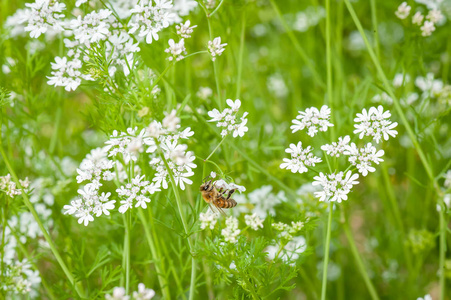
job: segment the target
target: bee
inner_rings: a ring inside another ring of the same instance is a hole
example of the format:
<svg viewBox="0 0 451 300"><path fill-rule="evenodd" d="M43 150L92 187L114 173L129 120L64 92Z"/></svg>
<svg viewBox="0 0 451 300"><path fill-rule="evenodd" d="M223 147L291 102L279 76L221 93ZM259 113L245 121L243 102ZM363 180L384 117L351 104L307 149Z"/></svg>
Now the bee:
<svg viewBox="0 0 451 300"><path fill-rule="evenodd" d="M202 194L203 199L209 204L210 208L212 208L212 203L216 209L224 215L225 215L223 208L232 208L236 206L237 202L231 198L232 194L237 190L235 189L228 190L226 189L217 189L211 179L205 182L200 186L200 190Z"/></svg>

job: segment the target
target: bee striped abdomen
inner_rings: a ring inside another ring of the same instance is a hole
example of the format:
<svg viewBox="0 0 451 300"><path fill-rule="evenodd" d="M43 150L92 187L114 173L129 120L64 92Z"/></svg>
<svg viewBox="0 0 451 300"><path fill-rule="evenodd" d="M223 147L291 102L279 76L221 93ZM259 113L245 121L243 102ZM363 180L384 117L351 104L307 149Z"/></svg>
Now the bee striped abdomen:
<svg viewBox="0 0 451 300"><path fill-rule="evenodd" d="M233 199L226 199L222 197L216 198L215 205L221 208L232 208L236 206L237 204L237 202Z"/></svg>

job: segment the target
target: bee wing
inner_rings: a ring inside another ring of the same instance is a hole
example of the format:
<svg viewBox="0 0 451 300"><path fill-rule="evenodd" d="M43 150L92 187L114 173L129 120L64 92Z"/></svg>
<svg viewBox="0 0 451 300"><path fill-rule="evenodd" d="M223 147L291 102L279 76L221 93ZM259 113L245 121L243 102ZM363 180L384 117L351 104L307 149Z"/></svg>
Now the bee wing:
<svg viewBox="0 0 451 300"><path fill-rule="evenodd" d="M228 216L227 215L219 206L217 206L215 201L213 201L213 204L215 205L211 206L213 205L209 204L211 209L212 209L213 212L214 211L218 212L224 216ZM213 210L213 206L216 209Z"/></svg>

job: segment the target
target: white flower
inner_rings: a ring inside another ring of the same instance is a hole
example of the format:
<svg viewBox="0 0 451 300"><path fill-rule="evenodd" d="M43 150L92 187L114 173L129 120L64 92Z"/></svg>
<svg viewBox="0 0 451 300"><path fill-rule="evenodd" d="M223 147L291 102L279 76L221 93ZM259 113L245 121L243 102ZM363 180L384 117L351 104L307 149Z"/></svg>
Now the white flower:
<svg viewBox="0 0 451 300"><path fill-rule="evenodd" d="M240 233L241 232L238 228L238 221L235 217L231 216L230 217L226 219L226 228L222 229L221 234L223 235L226 242L235 243L237 242L237 237Z"/></svg>
<svg viewBox="0 0 451 300"><path fill-rule="evenodd" d="M158 33L163 29L169 26L173 17L173 13L171 13L172 5L172 1L164 0L143 0L131 10L132 16L128 25L130 28L129 33L133 34L139 30L138 37L145 37L145 41L149 44L154 40L160 39ZM155 5L152 3L155 2Z"/></svg>
<svg viewBox="0 0 451 300"><path fill-rule="evenodd" d="M420 297L416 299L418 300L432 300L432 297L428 294L427 294L423 297Z"/></svg>
<svg viewBox="0 0 451 300"><path fill-rule="evenodd" d="M422 12L416 12L414 16L412 18L412 23L419 26L423 24L422 23L424 19L424 16L420 13Z"/></svg>
<svg viewBox="0 0 451 300"><path fill-rule="evenodd" d="M173 10L179 14L177 15L183 16L187 16L190 12L191 11L197 7L197 2L193 0L174 0L174 5Z"/></svg>
<svg viewBox="0 0 451 300"><path fill-rule="evenodd" d="M308 135L312 137L316 135L318 131L327 131L328 127L335 126L329 122L331 110L327 105L323 105L319 111L316 107L307 108L304 113L304 111L299 111L299 115L292 121L294 125L290 127L293 133L300 130L307 128L308 132Z"/></svg>
<svg viewBox="0 0 451 300"><path fill-rule="evenodd" d="M199 87L199 89L197 93L196 92L196 96L200 98L201 99L205 100L212 96L213 92L211 88L207 87Z"/></svg>
<svg viewBox="0 0 451 300"><path fill-rule="evenodd" d="M282 190L276 194L272 193L273 187L270 185L265 185L247 194L247 196L238 195L234 195L235 200L238 202L243 203L243 205L237 206L232 212L241 212L245 213L250 212L255 213L259 218L264 219L269 215L274 216L276 215L275 207L282 202L287 200L284 192ZM249 210L248 207L252 207Z"/></svg>
<svg viewBox="0 0 451 300"><path fill-rule="evenodd" d="M401 87L402 85L407 83L410 82L410 76L407 74L397 73L394 77L393 81L393 85L396 87Z"/></svg>
<svg viewBox="0 0 451 300"><path fill-rule="evenodd" d="M436 24L441 22L444 18L444 17L440 10L436 9L433 9L432 11L431 9L426 17L426 19L427 19L433 23Z"/></svg>
<svg viewBox="0 0 451 300"><path fill-rule="evenodd" d="M64 18L64 14L60 13L67 7L64 3L59 3L58 1L42 0L37 0L33 3L26 3L25 6L29 7L31 11L27 18L26 22L28 22L27 26L24 29L25 31L30 32L30 37L35 38L39 37L43 33L47 32L48 29L52 28L56 30L62 30L61 24L61 19Z"/></svg>
<svg viewBox="0 0 451 300"><path fill-rule="evenodd" d="M356 128L353 133L355 134L360 133L359 138L361 139L365 136L372 136L376 143L380 143L381 139L388 140L390 136L395 137L398 133L394 128L398 125L397 122L392 122L388 119L391 115L389 111L384 112L382 106L378 106L378 108L372 107L367 112L364 108L361 113L357 113L357 116L354 120L355 123L354 126Z"/></svg>
<svg viewBox="0 0 451 300"><path fill-rule="evenodd" d="M245 215L245 221L246 225L250 227L254 230L258 230L260 228L258 227L263 228L263 224L264 218L263 220L255 213L251 215Z"/></svg>
<svg viewBox="0 0 451 300"><path fill-rule="evenodd" d="M210 53L212 57L212 60L215 61L216 57L221 55L225 49L224 47L227 46L227 43L221 44L221 37L217 37L212 40L208 42L208 48Z"/></svg>
<svg viewBox="0 0 451 300"><path fill-rule="evenodd" d="M291 170L292 173L297 173L295 172L303 173L308 171L308 166L315 166L315 164L321 162L321 159L313 155L311 152L313 150L311 146L309 146L305 150L302 146L302 142L298 142L298 145L290 144L290 148L286 148L285 152L291 155L291 159L285 158L282 160L285 162L280 165L280 169L286 169Z"/></svg>
<svg viewBox="0 0 451 300"><path fill-rule="evenodd" d="M375 168L371 166L372 161L373 163L378 164L384 160L379 157L384 156L384 151L382 150L377 151L375 147L370 143L366 144L364 148L357 148L356 143L352 143L346 146L343 154L349 156L348 160L352 165L356 166L358 170L363 176L367 176L368 172L375 172Z"/></svg>
<svg viewBox="0 0 451 300"><path fill-rule="evenodd" d="M435 30L436 29L433 22L429 21L425 21L423 25L423 26L420 27L422 34L422 36L430 36Z"/></svg>
<svg viewBox="0 0 451 300"><path fill-rule="evenodd" d="M398 8L395 14L399 19L405 19L410 14L411 8L406 2L403 2Z"/></svg>
<svg viewBox="0 0 451 300"><path fill-rule="evenodd" d="M220 216L209 209L208 209L206 213L200 213L199 218L201 225L200 227L202 230L208 227L213 230L215 226L219 217Z"/></svg>
<svg viewBox="0 0 451 300"><path fill-rule="evenodd" d="M344 200L348 199L347 195L351 190L352 186L360 183L356 180L360 176L357 174L353 174L349 170L345 175L343 172L328 174L324 175L321 171L319 175L314 177L315 181L312 183L314 186L318 185L322 186L323 190L315 193L315 197L320 198L319 201L329 201L341 203Z"/></svg>
<svg viewBox="0 0 451 300"><path fill-rule="evenodd" d="M294 263L299 257L307 248L306 239L302 236L292 237L292 240L287 243L283 248L279 255L279 258L288 263ZM265 250L268 254L268 259L274 260L280 249L281 245L270 245Z"/></svg>
<svg viewBox="0 0 451 300"><path fill-rule="evenodd" d="M107 294L105 295L105 299L110 300L128 300L130 297L126 295L126 293L125 288L121 287L115 287L113 290L113 294L111 295Z"/></svg>
<svg viewBox="0 0 451 300"><path fill-rule="evenodd" d="M343 137L339 137L339 138L338 142L332 142L332 144L326 144L322 146L321 147L322 150L326 152L326 154L331 156L334 157L340 157L340 155L344 153L343 152L350 141L350 139L349 135L347 135Z"/></svg>
<svg viewBox="0 0 451 300"><path fill-rule="evenodd" d="M183 59L183 54L186 54L186 49L184 44L184 40L183 38L177 43L175 43L173 39L168 40L169 46L170 47L165 50L166 53L169 53L173 56L171 56L167 59L170 61L174 60L179 61Z"/></svg>
<svg viewBox="0 0 451 300"><path fill-rule="evenodd" d="M239 109L241 105L241 101L238 99L234 101L228 98L226 101L230 108L226 108L221 112L216 109L208 112L208 114L212 119L208 122L217 122L217 127L222 127L221 136L224 137L232 132L233 137L235 138L239 136L242 137L248 131L247 122L247 118L248 113L244 112L240 119L241 122L238 122L237 114Z"/></svg>
<svg viewBox="0 0 451 300"><path fill-rule="evenodd" d="M138 291L134 291L133 294L133 299L136 300L148 300L152 299L155 295L155 291L152 289L146 289L145 285L143 283L139 283L138 286Z"/></svg>
<svg viewBox="0 0 451 300"><path fill-rule="evenodd" d="M183 38L190 38L193 31L193 29L197 27L197 25L191 26L190 28L190 20L188 20L184 23L180 23L179 25L176 25L177 35L181 36Z"/></svg>

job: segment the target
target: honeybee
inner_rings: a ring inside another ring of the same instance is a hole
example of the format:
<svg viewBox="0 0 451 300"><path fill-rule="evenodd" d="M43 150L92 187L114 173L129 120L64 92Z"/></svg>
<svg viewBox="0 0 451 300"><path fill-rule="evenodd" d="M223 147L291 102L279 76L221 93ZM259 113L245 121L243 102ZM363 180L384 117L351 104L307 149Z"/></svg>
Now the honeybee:
<svg viewBox="0 0 451 300"><path fill-rule="evenodd" d="M223 208L232 208L236 206L237 202L231 198L232 194L237 190L235 189L228 190L221 188L217 189L211 179L205 182L200 186L200 190L202 194L203 199L207 202L212 210L212 203L216 207L218 211L225 215Z"/></svg>

